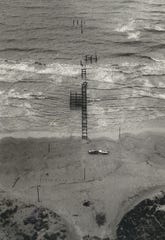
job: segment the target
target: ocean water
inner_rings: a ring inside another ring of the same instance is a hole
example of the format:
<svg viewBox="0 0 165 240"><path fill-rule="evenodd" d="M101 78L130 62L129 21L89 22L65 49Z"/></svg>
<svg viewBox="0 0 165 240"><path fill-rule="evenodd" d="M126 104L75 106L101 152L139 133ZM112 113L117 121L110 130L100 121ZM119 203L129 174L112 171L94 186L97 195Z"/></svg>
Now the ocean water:
<svg viewBox="0 0 165 240"><path fill-rule="evenodd" d="M0 132L5 133L19 131L47 131L59 135L81 135L81 112L69 110L69 94L71 90L80 91L82 80L80 75L81 71L80 62L86 54L98 54L98 63L87 64L88 94L88 125L90 134L100 134L108 131L110 133L111 129L122 127L126 123L130 124L165 116L165 13L165 0L117 0L92 0L88 1L72 0L0 0ZM73 19L83 20L84 30L82 35L79 26L73 26Z"/></svg>

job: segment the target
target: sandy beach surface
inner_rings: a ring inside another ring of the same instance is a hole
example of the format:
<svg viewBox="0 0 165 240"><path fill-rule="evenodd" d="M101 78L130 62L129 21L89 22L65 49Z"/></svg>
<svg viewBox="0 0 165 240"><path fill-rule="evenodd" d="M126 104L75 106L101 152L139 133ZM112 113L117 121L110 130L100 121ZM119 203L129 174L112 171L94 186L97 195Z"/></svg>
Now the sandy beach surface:
<svg viewBox="0 0 165 240"><path fill-rule="evenodd" d="M6 197L10 199L17 199L27 204L32 203L36 205L51 209L64 219L75 233L73 239L92 239L95 235L101 239L115 239L117 226L124 215L137 204L144 199L155 194L165 190L165 166L164 162L165 156L165 134L156 131L136 134L127 133L121 134L119 139L115 140L107 138L100 138L84 141L79 138L48 138L44 137L40 138L21 138L5 137L0 140L0 170L1 198ZM109 151L109 155L90 155L87 151L91 149L100 149Z"/></svg>

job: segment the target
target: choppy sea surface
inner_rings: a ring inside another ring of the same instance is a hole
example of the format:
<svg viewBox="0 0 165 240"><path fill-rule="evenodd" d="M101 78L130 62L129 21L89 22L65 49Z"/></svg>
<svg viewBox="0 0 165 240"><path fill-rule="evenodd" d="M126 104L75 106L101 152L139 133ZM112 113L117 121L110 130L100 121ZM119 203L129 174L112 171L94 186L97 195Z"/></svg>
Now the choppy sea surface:
<svg viewBox="0 0 165 240"><path fill-rule="evenodd" d="M165 0L117 0L92 0L88 1L72 0L0 0L0 133L19 131L49 131L61 135L75 135L81 133L81 112L69 110L69 94L71 90L79 92L82 82L80 74L81 70L80 61L85 54L93 54L97 53L99 62L87 65L88 90L88 125L90 133L101 133L123 125L126 122L133 123L165 116ZM81 34L79 26L73 26L73 19L83 19L85 33Z"/></svg>

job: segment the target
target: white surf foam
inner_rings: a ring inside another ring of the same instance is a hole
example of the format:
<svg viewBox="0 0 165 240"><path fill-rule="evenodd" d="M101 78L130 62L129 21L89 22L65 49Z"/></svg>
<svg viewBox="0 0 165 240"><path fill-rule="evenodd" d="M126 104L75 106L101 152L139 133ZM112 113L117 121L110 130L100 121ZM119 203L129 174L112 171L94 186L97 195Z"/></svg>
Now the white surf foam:
<svg viewBox="0 0 165 240"><path fill-rule="evenodd" d="M136 31L134 32L128 32L128 39L130 39L139 40L141 32L140 34L140 31Z"/></svg>
<svg viewBox="0 0 165 240"><path fill-rule="evenodd" d="M6 62L1 62L0 67L0 69L5 70L5 69L8 70L15 70L22 71L31 72L35 72L36 70L34 66L30 66L30 64L28 63L23 63L25 62L19 63L14 62L16 63L11 62L13 63L8 62L10 63Z"/></svg>
<svg viewBox="0 0 165 240"><path fill-rule="evenodd" d="M16 89L10 89L8 93L8 98L17 98L22 99L20 98L27 99L31 99L32 98L30 93L29 92L27 93L22 93L22 94L17 92L17 91L14 90Z"/></svg>
<svg viewBox="0 0 165 240"><path fill-rule="evenodd" d="M89 79L93 80L91 81L95 81L99 82L99 86L103 85L104 83L108 83L112 86L117 82L120 80L121 81L125 79L125 77L123 73L122 73L118 67L114 67L110 64L102 65L101 63L100 65L96 67L94 66L87 70L88 76L89 74Z"/></svg>
<svg viewBox="0 0 165 240"><path fill-rule="evenodd" d="M153 57L152 58L153 60L157 62L164 63L165 65L165 60L164 59L160 59Z"/></svg>
<svg viewBox="0 0 165 240"><path fill-rule="evenodd" d="M119 24L117 28L114 30L121 33L125 33L127 34L127 38L131 40L131 39L135 40L139 40L140 36L140 32L141 31L137 30L137 25L136 20L132 19L131 18L128 22L128 23L120 25L122 24Z"/></svg>
<svg viewBox="0 0 165 240"><path fill-rule="evenodd" d="M164 61L159 61L152 63L146 65L141 68L142 73L145 75L145 74L156 75L160 75L165 74L165 61L163 60Z"/></svg>
<svg viewBox="0 0 165 240"><path fill-rule="evenodd" d="M30 117L34 115L32 107L30 103L26 102L21 102L13 103L11 100L3 98L4 99L0 99L0 117L7 118L20 117L18 116L25 117Z"/></svg>
<svg viewBox="0 0 165 240"><path fill-rule="evenodd" d="M153 93L147 90L141 90L137 92L139 96L144 97L148 97L160 99L165 99L165 94L157 93Z"/></svg>
<svg viewBox="0 0 165 240"><path fill-rule="evenodd" d="M165 80L164 82L160 81L158 83L158 87L161 88L165 88Z"/></svg>
<svg viewBox="0 0 165 240"><path fill-rule="evenodd" d="M148 78L143 78L143 81L144 87L149 88L155 87L154 86L150 81Z"/></svg>
<svg viewBox="0 0 165 240"><path fill-rule="evenodd" d="M163 32L165 31L165 26L161 24L146 23L145 25L144 23L144 29L152 31L153 30L154 31L155 30L160 32L164 31Z"/></svg>
<svg viewBox="0 0 165 240"><path fill-rule="evenodd" d="M40 75L49 75L48 77L54 80L54 76L58 75L59 76L75 76L81 73L81 66L79 65L64 64L58 63L43 64L39 65L39 66L34 63L30 62L19 62L21 63L13 62L7 62L0 60L0 81L13 82L15 82L30 78L34 78L37 74Z"/></svg>
<svg viewBox="0 0 165 240"><path fill-rule="evenodd" d="M8 93L5 95L9 98L13 98L22 99L32 99L36 97L38 98L42 98L40 99L44 98L43 93L41 92L37 92L33 93L33 92L22 93L18 92L14 89L10 89Z"/></svg>
<svg viewBox="0 0 165 240"><path fill-rule="evenodd" d="M59 64L61 63L51 63L53 64L48 64L45 69L42 69L38 70L38 73L41 74L54 74L66 76L71 76L78 75L80 72L80 66L78 65L61 64Z"/></svg>
<svg viewBox="0 0 165 240"><path fill-rule="evenodd" d="M29 99L31 99L31 94L29 93L22 94L17 92L15 89L12 89L8 91L0 91L0 109L1 117L11 117L20 115L25 116L23 115L30 116L32 115L32 107L30 103L26 101ZM27 100L23 102L21 101L13 102L12 98L22 99Z"/></svg>
<svg viewBox="0 0 165 240"><path fill-rule="evenodd" d="M155 28L155 30L160 31L165 31L165 27L161 25L156 25Z"/></svg>
<svg viewBox="0 0 165 240"><path fill-rule="evenodd" d="M136 21L133 19L131 19L127 22L129 23L123 24L119 24L117 28L115 29L117 32L121 32L126 33L124 32L134 31L136 27Z"/></svg>
<svg viewBox="0 0 165 240"><path fill-rule="evenodd" d="M154 94L154 97L161 99L165 99L165 94Z"/></svg>

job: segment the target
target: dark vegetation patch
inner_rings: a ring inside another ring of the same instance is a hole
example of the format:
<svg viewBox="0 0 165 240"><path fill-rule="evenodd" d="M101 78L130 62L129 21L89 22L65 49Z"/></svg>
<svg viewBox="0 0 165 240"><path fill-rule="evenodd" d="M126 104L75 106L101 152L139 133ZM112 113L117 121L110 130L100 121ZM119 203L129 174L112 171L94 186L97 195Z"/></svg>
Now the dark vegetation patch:
<svg viewBox="0 0 165 240"><path fill-rule="evenodd" d="M84 201L83 204L83 206L88 207L92 206L91 205L91 202L89 201Z"/></svg>
<svg viewBox="0 0 165 240"><path fill-rule="evenodd" d="M35 240L39 239L46 240L65 240L70 239L68 231L65 224L62 220L59 215L54 212L47 209L41 207L37 207L33 205L26 205L17 201L12 201L7 199L3 199L0 203L0 239L15 240Z"/></svg>
<svg viewBox="0 0 165 240"><path fill-rule="evenodd" d="M106 217L105 213L101 212L99 213L97 213L96 216L96 222L99 227L103 226L106 222Z"/></svg>
<svg viewBox="0 0 165 240"><path fill-rule="evenodd" d="M152 199L146 199L141 202L130 211L123 217L118 226L117 233L117 240L164 240L165 238L165 209L160 208L165 206L165 195L163 192L161 195L156 197Z"/></svg>

